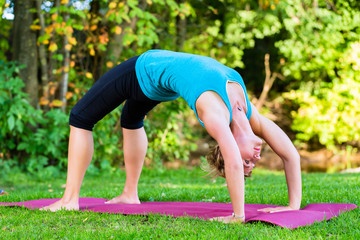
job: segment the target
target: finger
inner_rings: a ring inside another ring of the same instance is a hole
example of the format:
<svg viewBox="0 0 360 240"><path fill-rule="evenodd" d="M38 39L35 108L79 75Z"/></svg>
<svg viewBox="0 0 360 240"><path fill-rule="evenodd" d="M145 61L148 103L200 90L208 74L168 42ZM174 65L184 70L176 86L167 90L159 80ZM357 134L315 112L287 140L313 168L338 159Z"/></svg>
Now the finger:
<svg viewBox="0 0 360 240"><path fill-rule="evenodd" d="M269 212L272 213L285 211L289 211L292 209L286 208L279 208L277 209L273 209Z"/></svg>
<svg viewBox="0 0 360 240"><path fill-rule="evenodd" d="M283 209L277 209L275 210L269 211L269 213L274 213L278 212L287 211Z"/></svg>
<svg viewBox="0 0 360 240"><path fill-rule="evenodd" d="M268 212L274 209L272 208L265 208L263 209L259 209L256 211Z"/></svg>

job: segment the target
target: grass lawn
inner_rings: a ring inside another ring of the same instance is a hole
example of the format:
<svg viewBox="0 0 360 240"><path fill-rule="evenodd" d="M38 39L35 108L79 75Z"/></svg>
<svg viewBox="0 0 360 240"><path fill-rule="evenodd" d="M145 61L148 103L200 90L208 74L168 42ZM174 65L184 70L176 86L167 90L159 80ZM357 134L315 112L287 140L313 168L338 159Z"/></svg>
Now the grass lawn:
<svg viewBox="0 0 360 240"><path fill-rule="evenodd" d="M309 226L291 230L265 223L255 222L244 224L226 224L187 218L174 218L157 215L143 216L128 216L87 212L61 211L54 213L17 208L0 207L0 239L360 239L360 209L345 213L334 219ZM139 195L141 201L199 201L230 202L224 179L209 180L201 177L205 174L199 169L195 169L165 170L150 170L144 169L140 180ZM325 202L354 203L360 206L360 174L327 174L303 174L303 196L302 207L310 203ZM12 175L0 176L0 188L8 191L10 196L0 196L0 202L13 202L44 198L60 198L64 190L65 175L52 179L41 179L17 173ZM252 177L246 181L246 203L255 203L285 205L288 203L285 178L283 173L256 169ZM81 197L111 198L121 193L125 178L124 172L119 171L114 174L105 173L94 175L87 175L84 180L81 193Z"/></svg>

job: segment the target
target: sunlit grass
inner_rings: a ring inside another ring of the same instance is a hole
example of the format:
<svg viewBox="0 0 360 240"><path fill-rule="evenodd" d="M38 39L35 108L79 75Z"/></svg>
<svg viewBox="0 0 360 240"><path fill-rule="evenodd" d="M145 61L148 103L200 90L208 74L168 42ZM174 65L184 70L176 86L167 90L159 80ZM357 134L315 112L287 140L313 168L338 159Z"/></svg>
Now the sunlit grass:
<svg viewBox="0 0 360 240"><path fill-rule="evenodd" d="M343 214L339 217L326 222L315 223L314 225L291 230L286 229L266 223L228 224L217 223L188 218L174 218L157 215L143 216L127 216L111 214L103 214L87 212L69 212L63 211L51 213L19 208L0 207L0 239L126 239L360 239L359 209ZM204 178L205 173L198 169L166 170L162 169L152 170L145 169L142 174L139 186L139 196L141 201L199 201L226 202L230 201L224 179L213 180ZM316 173L303 175L303 196L302 207L310 203L321 202L330 202L353 203L360 205L360 174L331 174ZM39 177L16 173L5 176L0 176L0 188L8 191L9 195L0 197L0 202L9 202L22 201L43 198L60 198L63 194L66 175L53 179L40 179ZM256 203L284 205L288 203L285 178L283 173L257 169L252 178L246 180L246 203ZM98 175L89 175L85 177L81 193L81 197L111 198L121 193L124 184L125 176L124 171L117 171L114 175L104 172Z"/></svg>

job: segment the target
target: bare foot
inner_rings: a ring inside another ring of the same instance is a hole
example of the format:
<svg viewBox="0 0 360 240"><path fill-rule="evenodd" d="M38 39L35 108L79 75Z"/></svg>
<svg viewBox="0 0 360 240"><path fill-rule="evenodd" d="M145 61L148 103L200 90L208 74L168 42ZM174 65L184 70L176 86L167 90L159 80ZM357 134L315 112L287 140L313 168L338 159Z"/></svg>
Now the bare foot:
<svg viewBox="0 0 360 240"><path fill-rule="evenodd" d="M138 197L136 196L137 197L132 197L126 196L124 193L110 200L105 202L107 204L126 203L124 204L140 204L140 201Z"/></svg>
<svg viewBox="0 0 360 240"><path fill-rule="evenodd" d="M39 209L42 211L50 211L55 212L59 210L79 210L79 204L78 202L72 203L74 202L70 202L64 203L62 199L48 206Z"/></svg>
<svg viewBox="0 0 360 240"><path fill-rule="evenodd" d="M217 221L225 223L235 223L239 222L240 223L244 223L245 221L245 217L243 218L234 218L231 214L230 216L220 217L215 217L210 219L210 221Z"/></svg>

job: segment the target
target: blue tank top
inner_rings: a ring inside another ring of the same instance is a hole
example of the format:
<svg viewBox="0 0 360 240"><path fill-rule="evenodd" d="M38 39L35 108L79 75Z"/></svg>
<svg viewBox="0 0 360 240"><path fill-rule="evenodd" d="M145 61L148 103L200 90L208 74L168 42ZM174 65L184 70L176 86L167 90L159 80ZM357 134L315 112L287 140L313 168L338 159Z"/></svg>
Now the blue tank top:
<svg viewBox="0 0 360 240"><path fill-rule="evenodd" d="M227 82L236 82L240 84L244 90L247 107L247 118L250 119L251 115L251 107L250 103L243 80L239 73L228 67L209 57L185 53L175 52L164 50L151 50L140 55L136 62L135 71L141 88L144 94L149 98L156 101L169 101L174 100L180 96L184 99L195 113L200 123L204 126L197 113L195 106L196 101L200 95L206 91L214 91L221 97L229 110L230 114L230 123L232 118L232 110L226 88Z"/></svg>

